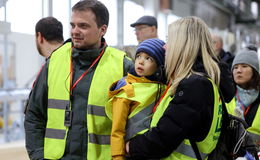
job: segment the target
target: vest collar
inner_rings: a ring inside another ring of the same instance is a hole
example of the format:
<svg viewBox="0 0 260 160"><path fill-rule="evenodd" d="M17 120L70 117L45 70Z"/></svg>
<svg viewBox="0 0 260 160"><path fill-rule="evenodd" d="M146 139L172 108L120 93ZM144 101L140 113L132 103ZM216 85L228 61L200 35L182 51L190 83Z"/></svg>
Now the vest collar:
<svg viewBox="0 0 260 160"><path fill-rule="evenodd" d="M100 55L101 51L107 47L106 42L105 44L105 40L103 37L102 42L102 44L100 48L98 49L92 49L84 50L73 48L72 52L72 56L73 62L74 63L81 67L79 68L89 67L96 58Z"/></svg>

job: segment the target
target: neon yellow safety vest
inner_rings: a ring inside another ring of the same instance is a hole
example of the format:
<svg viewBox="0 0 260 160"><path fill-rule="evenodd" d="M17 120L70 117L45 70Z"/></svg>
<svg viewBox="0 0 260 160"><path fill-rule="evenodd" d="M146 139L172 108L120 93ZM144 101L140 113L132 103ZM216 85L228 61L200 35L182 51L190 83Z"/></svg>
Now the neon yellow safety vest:
<svg viewBox="0 0 260 160"><path fill-rule="evenodd" d="M249 132L256 144L258 144L258 147L260 147L259 145L260 143L260 104L259 106L254 119L251 126L248 128L247 129L248 133ZM235 114L236 102L236 98L233 98L232 101L227 104L227 106L229 114L231 114L235 116L236 116Z"/></svg>
<svg viewBox="0 0 260 160"><path fill-rule="evenodd" d="M132 97L127 96L126 92L123 90L118 94L110 99L107 105L106 106L106 112L109 118L112 119L112 103L111 103L114 97L123 98L133 101L139 102L139 105L132 111L128 117L128 119L126 129L126 133L125 140L128 140L134 136L139 133L140 134L149 129L152 115L152 112L156 98L158 90L158 85L160 84L152 83L132 83L131 85L133 86L134 90L134 96ZM162 92L163 92L165 88L165 84L161 86Z"/></svg>
<svg viewBox="0 0 260 160"><path fill-rule="evenodd" d="M228 113L234 116L236 116L234 111L236 107L236 100L234 97L229 103L225 103L227 108Z"/></svg>
<svg viewBox="0 0 260 160"><path fill-rule="evenodd" d="M126 53L110 47L107 47L96 68L91 84L89 92L87 108L87 113L88 143L87 159L92 160L100 160L107 159L111 156L110 149L111 120L105 115L105 105L108 100L108 90L110 85L115 81L123 77L123 60ZM52 54L50 58L48 73L48 117L44 145L44 158L49 159L60 159L63 155L65 150L68 127L64 127L65 110L72 107L70 104L70 78L68 78L70 74L71 58L71 43L66 43Z"/></svg>
<svg viewBox="0 0 260 160"><path fill-rule="evenodd" d="M214 92L214 113L212 122L210 130L207 136L204 140L200 142L196 142L199 151L202 158L203 159L207 159L208 155L216 146L218 139L220 135L221 126L222 114L222 106L219 95L217 87L214 83L210 80L213 86ZM188 139L185 139L172 154L165 158L162 159L164 160L195 160L197 159L195 154ZM170 96L170 91L169 89L165 96L160 103L156 110L152 119L151 126L151 127L155 127L162 116L164 112L167 108L170 102L170 101L174 98Z"/></svg>

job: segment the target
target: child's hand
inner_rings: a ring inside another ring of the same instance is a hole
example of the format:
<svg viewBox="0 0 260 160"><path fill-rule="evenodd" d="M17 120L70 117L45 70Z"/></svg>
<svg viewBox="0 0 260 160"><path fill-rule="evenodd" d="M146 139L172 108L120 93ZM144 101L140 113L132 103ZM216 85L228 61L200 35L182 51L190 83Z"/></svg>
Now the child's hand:
<svg viewBox="0 0 260 160"><path fill-rule="evenodd" d="M126 154L129 154L129 140L126 144Z"/></svg>
<svg viewBox="0 0 260 160"><path fill-rule="evenodd" d="M115 85L116 86L113 86L110 90L110 91L119 89L124 86L126 85L125 77L121 78Z"/></svg>

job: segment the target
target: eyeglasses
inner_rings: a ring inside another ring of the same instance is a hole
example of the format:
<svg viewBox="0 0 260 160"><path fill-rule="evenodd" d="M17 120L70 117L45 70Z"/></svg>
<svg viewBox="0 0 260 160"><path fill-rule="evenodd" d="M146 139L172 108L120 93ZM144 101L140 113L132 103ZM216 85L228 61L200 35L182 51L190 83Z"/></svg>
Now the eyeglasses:
<svg viewBox="0 0 260 160"><path fill-rule="evenodd" d="M134 31L136 31L134 32L140 31L146 28L151 27L149 26L143 26L141 27L135 27Z"/></svg>

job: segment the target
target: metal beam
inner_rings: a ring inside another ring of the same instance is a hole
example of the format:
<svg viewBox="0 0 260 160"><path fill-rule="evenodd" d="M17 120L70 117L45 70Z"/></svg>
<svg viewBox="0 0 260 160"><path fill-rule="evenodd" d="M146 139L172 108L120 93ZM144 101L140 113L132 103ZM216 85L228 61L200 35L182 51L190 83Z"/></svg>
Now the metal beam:
<svg viewBox="0 0 260 160"><path fill-rule="evenodd" d="M0 8L5 6L7 1L9 0L0 0Z"/></svg>
<svg viewBox="0 0 260 160"><path fill-rule="evenodd" d="M117 45L120 49L124 44L124 0L117 0L117 7L118 5L117 10L117 29L118 31L117 38L118 40Z"/></svg>
<svg viewBox="0 0 260 160"><path fill-rule="evenodd" d="M7 34L11 33L11 23L4 21L0 21L0 34Z"/></svg>
<svg viewBox="0 0 260 160"><path fill-rule="evenodd" d="M0 102L5 101L11 101L26 100L28 97L31 89L27 88L23 89L8 89L0 90Z"/></svg>
<svg viewBox="0 0 260 160"><path fill-rule="evenodd" d="M48 16L53 16L53 0L48 0Z"/></svg>
<svg viewBox="0 0 260 160"><path fill-rule="evenodd" d="M226 6L224 6L223 2L220 2L216 0L206 0L206 1L219 9L227 13L228 14L233 15L231 14L235 14L229 10Z"/></svg>

